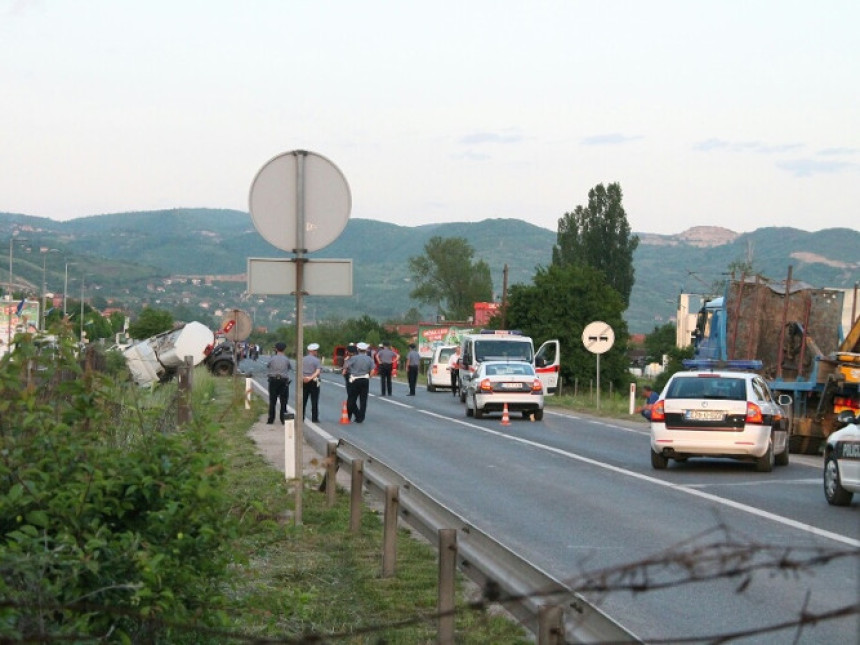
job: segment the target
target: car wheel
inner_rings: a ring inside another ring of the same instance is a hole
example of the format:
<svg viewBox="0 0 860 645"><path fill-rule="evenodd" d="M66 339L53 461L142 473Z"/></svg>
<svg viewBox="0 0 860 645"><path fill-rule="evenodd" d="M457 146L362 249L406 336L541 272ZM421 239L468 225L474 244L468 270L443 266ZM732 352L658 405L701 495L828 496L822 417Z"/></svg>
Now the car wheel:
<svg viewBox="0 0 860 645"><path fill-rule="evenodd" d="M427 391L430 392L435 392L436 387L428 383L426 387Z"/></svg>
<svg viewBox="0 0 860 645"><path fill-rule="evenodd" d="M757 472L772 472L775 461L772 438L768 441L768 446L764 455L756 460L755 464Z"/></svg>
<svg viewBox="0 0 860 645"><path fill-rule="evenodd" d="M211 367L211 371L214 375L219 376L227 376L233 374L233 362L230 360L219 360L214 363Z"/></svg>
<svg viewBox="0 0 860 645"><path fill-rule="evenodd" d="M841 485L838 464L832 454L826 457L823 473L824 493L829 504L839 506L845 506L850 504L854 494L844 489Z"/></svg>
<svg viewBox="0 0 860 645"><path fill-rule="evenodd" d="M779 466L785 466L789 464L789 456L790 452L788 439L786 437L784 444L784 450L780 453L775 456L775 464Z"/></svg>
<svg viewBox="0 0 860 645"><path fill-rule="evenodd" d="M543 420L544 413L543 409L538 409L540 410L537 410L533 413L535 421L539 421Z"/></svg>
<svg viewBox="0 0 860 645"><path fill-rule="evenodd" d="M474 400L474 415L476 419L480 419L483 418L484 414L483 410L479 408L478 408L476 400Z"/></svg>
<svg viewBox="0 0 860 645"><path fill-rule="evenodd" d="M667 468L668 464L668 458L663 455L659 453L654 452L652 448L651 453L651 464L653 469L661 470Z"/></svg>

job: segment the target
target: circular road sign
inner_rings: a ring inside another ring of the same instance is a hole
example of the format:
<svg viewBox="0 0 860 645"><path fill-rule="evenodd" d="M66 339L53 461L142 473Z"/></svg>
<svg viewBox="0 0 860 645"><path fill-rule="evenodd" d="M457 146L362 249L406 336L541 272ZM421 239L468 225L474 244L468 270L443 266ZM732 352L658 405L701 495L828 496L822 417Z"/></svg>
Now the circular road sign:
<svg viewBox="0 0 860 645"><path fill-rule="evenodd" d="M252 183L249 202L252 221L262 237L277 248L290 252L314 252L333 242L341 233L347 224L351 209L351 196L349 187L343 174L332 162L320 155L312 152L298 150L280 154L269 161L259 170ZM297 225L300 215L303 215L303 248L299 250ZM303 196L303 205L299 203L299 196Z"/></svg>
<svg viewBox="0 0 860 645"><path fill-rule="evenodd" d="M247 312L239 309L230 309L222 318L222 324L221 331L230 341L239 342L246 340L251 333L253 323L251 318Z"/></svg>
<svg viewBox="0 0 860 645"><path fill-rule="evenodd" d="M588 324L584 329L582 335L582 341L586 349L592 353L598 354L602 354L608 351L614 343L615 338L613 329L607 323L600 321L595 321Z"/></svg>

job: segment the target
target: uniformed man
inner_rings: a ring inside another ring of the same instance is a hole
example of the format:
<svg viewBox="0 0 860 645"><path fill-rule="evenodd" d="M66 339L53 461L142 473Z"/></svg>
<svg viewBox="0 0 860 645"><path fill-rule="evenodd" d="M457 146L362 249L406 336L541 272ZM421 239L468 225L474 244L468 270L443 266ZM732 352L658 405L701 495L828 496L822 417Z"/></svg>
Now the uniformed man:
<svg viewBox="0 0 860 645"><path fill-rule="evenodd" d="M287 345L283 342L278 342L275 346L276 353L270 360L267 367L269 397L268 424L274 424L276 405L280 398L280 421L284 423L287 412L287 401L289 396L290 372L290 360L284 353Z"/></svg>
<svg viewBox="0 0 860 645"><path fill-rule="evenodd" d="M305 419L309 397L311 402L311 417L312 422L319 422L319 408L320 378L322 366L321 362L318 356L319 348L319 344L312 343L307 346L307 355L303 357L302 364L303 394L303 419Z"/></svg>
<svg viewBox="0 0 860 645"><path fill-rule="evenodd" d="M360 341L357 345L357 353L346 360L343 371L349 381L347 406L348 414L355 417L355 423L362 423L365 419L369 389L369 383L374 365L373 359L367 354L368 344Z"/></svg>
<svg viewBox="0 0 860 645"><path fill-rule="evenodd" d="M396 359L397 355L392 349L389 341L384 341L381 348L377 353L377 362L379 367L379 371L381 386L381 396L392 396L392 376L393 364Z"/></svg>
<svg viewBox="0 0 860 645"><path fill-rule="evenodd" d="M406 358L407 377L409 386L409 391L408 396L415 396L417 384L420 362L420 355L414 343L409 343L409 351Z"/></svg>

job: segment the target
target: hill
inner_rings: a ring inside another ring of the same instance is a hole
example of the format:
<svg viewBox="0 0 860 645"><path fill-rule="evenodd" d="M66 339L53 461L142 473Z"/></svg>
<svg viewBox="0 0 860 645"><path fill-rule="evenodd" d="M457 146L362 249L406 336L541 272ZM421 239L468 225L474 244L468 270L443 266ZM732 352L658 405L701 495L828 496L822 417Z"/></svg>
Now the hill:
<svg viewBox="0 0 860 645"><path fill-rule="evenodd" d="M75 294L83 274L87 298L97 296L114 305L137 309L144 304L181 312L181 317L217 317L220 309L237 307L250 310L258 324L274 327L291 319L293 298L247 297L245 275L248 257L287 257L259 236L247 212L213 209L178 209L98 215L62 222L20 214L0 213L0 240L9 241L15 230L22 239L13 251L15 280L23 279L38 293L44 265L47 291L62 292L68 262L71 294ZM851 288L860 277L860 232L848 229L829 229L813 233L787 228L765 228L741 235L720 227L699 227L673 235L638 234L641 242L634 256L636 280L626 318L632 332L647 332L673 317L679 292L714 292L731 262L751 259L754 269L770 278L783 279L791 264L794 278L818 286ZM529 283L536 267L549 264L556 232L513 219L491 219L474 223L444 223L412 227L352 218L338 240L310 257L351 258L354 262L354 296L347 298L307 298L307 322L333 317L345 318L365 315L385 320L400 319L416 307L425 319L434 319L436 313L410 300L409 258L423 253L424 244L433 236L466 238L475 250L476 257L489 263L497 295L501 296L503 267L509 265L508 284ZM9 282L8 270L0 269L0 281ZM40 248L53 250L43 255Z"/></svg>

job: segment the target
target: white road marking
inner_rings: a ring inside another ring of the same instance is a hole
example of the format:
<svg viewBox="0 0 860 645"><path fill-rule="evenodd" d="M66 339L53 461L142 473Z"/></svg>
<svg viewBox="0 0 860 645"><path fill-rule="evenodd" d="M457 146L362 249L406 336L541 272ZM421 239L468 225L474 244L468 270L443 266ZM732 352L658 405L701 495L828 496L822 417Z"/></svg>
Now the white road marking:
<svg viewBox="0 0 860 645"><path fill-rule="evenodd" d="M651 484L693 496L790 527L816 536L825 538L848 545L855 548L860 548L860 540L826 530L725 498L684 485L675 484L576 454L571 452L491 429L468 421L458 420L444 415L423 410L418 410L424 414L456 423L497 437L529 446Z"/></svg>

